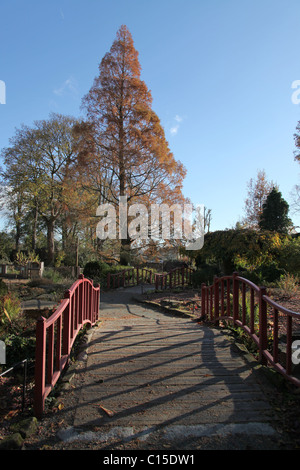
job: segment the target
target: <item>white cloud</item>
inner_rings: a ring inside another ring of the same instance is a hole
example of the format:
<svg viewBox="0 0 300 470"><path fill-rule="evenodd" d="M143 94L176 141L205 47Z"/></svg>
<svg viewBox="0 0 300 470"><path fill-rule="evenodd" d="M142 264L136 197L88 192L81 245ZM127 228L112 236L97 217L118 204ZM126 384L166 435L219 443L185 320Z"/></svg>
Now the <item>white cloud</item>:
<svg viewBox="0 0 300 470"><path fill-rule="evenodd" d="M65 81L60 87L53 90L54 94L55 94L58 96L62 96L68 93L70 93L74 95L77 95L78 93L78 85L76 80L72 77L71 77L66 80Z"/></svg>
<svg viewBox="0 0 300 470"><path fill-rule="evenodd" d="M171 135L176 135L178 132L180 125L180 124L183 120L183 117L182 117L178 115L176 115L174 119L176 122L176 124L170 128L170 131Z"/></svg>
<svg viewBox="0 0 300 470"><path fill-rule="evenodd" d="M170 132L172 135L176 135L179 129L179 124L176 125L172 127L171 126Z"/></svg>

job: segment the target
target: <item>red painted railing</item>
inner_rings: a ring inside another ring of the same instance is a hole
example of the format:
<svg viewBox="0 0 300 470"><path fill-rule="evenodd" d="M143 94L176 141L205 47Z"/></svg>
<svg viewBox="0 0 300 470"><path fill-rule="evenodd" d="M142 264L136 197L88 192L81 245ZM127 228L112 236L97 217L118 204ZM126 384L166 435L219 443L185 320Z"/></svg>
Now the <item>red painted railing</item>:
<svg viewBox="0 0 300 470"><path fill-rule="evenodd" d="M155 274L155 286L156 290L160 289L173 288L180 286L185 286L183 285L191 284L192 278L192 274L194 270L192 268L181 266L183 267L175 268L168 273L160 274Z"/></svg>
<svg viewBox="0 0 300 470"><path fill-rule="evenodd" d="M34 411L36 416L39 417L43 414L45 400L55 385L68 361L70 357L70 353L78 332L84 324L88 323L92 325L96 323L98 319L100 296L100 286L94 286L92 281L80 275L78 280L74 283L70 289L65 292L65 297L56 310L47 320L43 316L37 321L36 334L35 388L34 403Z"/></svg>
<svg viewBox="0 0 300 470"><path fill-rule="evenodd" d="M107 278L107 288L130 287L137 285L141 283L147 283L152 284L153 280L153 274L151 270L144 268L138 268L134 267L121 271L117 273L108 273Z"/></svg>
<svg viewBox="0 0 300 470"><path fill-rule="evenodd" d="M269 364L287 379L300 388L300 380L293 375L292 349L293 337L293 320L298 323L298 330L300 322L300 314L285 308L272 300L267 294L265 287L260 287L235 273L231 276L226 276L219 278L215 278L213 285L209 286L202 284L201 293L201 301L202 317L217 324L222 320L229 320L242 329L252 338L258 349L260 362L265 365Z"/></svg>

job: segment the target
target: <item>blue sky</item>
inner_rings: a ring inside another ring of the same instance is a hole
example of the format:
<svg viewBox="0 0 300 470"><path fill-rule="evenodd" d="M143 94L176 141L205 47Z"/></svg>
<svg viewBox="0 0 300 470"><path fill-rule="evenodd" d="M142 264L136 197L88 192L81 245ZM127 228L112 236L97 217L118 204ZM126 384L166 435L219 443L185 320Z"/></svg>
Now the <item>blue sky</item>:
<svg viewBox="0 0 300 470"><path fill-rule="evenodd" d="M0 148L7 146L9 139L22 124L32 125L34 120L45 119L53 112L79 117L82 97L88 92L98 71L98 66L103 56L110 48L121 25L126 24L132 34L142 68L142 77L153 95L153 108L161 120L171 150L187 169L183 193L196 204L204 204L212 210L212 230L230 228L244 216L244 201L247 195L247 182L256 176L258 170L264 169L268 178L277 184L284 198L291 204L291 192L295 184L300 184L300 164L294 161L294 132L300 117L300 105L292 102L292 83L300 78L299 44L300 40L300 0L51 0L1 0L0 61L0 79L6 84L6 104L0 104ZM290 213L295 224L300 226L300 218Z"/></svg>

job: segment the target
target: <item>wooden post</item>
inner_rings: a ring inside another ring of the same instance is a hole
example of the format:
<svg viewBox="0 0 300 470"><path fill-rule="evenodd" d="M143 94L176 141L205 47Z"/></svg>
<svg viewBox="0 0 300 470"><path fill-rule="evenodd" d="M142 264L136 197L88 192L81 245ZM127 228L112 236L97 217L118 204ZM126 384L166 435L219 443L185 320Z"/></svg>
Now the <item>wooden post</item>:
<svg viewBox="0 0 300 470"><path fill-rule="evenodd" d="M237 278L238 274L239 273L235 272L233 274L233 320L234 322L239 319L239 281L235 278Z"/></svg>
<svg viewBox="0 0 300 470"><path fill-rule="evenodd" d="M95 315L93 321L95 322L99 319L100 301L100 284L96 284L95 287L95 288L99 289L95 292L95 305L94 303L95 311Z"/></svg>
<svg viewBox="0 0 300 470"><path fill-rule="evenodd" d="M205 283L202 283L201 288L201 315L203 319L206 317L206 287Z"/></svg>
<svg viewBox="0 0 300 470"><path fill-rule="evenodd" d="M292 321L293 319L291 315L288 315L286 321L287 319L287 335L286 354L286 372L289 376L292 372Z"/></svg>
<svg viewBox="0 0 300 470"><path fill-rule="evenodd" d="M81 287L84 281L77 286L76 293L76 304L77 316L79 324L82 325L84 320L83 312L82 307L82 289Z"/></svg>
<svg viewBox="0 0 300 470"><path fill-rule="evenodd" d="M267 360L263 353L267 348L267 304L263 297L266 293L266 288L264 287L260 287L259 296L259 359L260 361L263 365L267 365Z"/></svg>
<svg viewBox="0 0 300 470"><path fill-rule="evenodd" d="M63 335L62 354L65 355L69 355L70 349L70 332L71 326L70 315L71 311L70 300L71 293L70 290L67 290L64 295L64 299L65 298L69 299L69 301L64 312L63 331ZM84 303L84 294L83 292L83 305Z"/></svg>
<svg viewBox="0 0 300 470"><path fill-rule="evenodd" d="M214 281L214 321L215 325L218 325L219 323L218 316L219 318L219 282L218 277L215 276Z"/></svg>
<svg viewBox="0 0 300 470"><path fill-rule="evenodd" d="M224 316L224 281L221 277L220 283L221 281L221 316Z"/></svg>
<svg viewBox="0 0 300 470"><path fill-rule="evenodd" d="M47 368L46 366L47 372L46 376L47 380L47 384L51 384L53 375L54 366L53 362L54 358L54 325L53 323L48 326L47 333L48 339L48 343Z"/></svg>
<svg viewBox="0 0 300 470"><path fill-rule="evenodd" d="M61 361L62 341L62 316L59 316L59 317L57 321L57 329L56 348L56 370L59 371L57 370L61 371L62 370Z"/></svg>

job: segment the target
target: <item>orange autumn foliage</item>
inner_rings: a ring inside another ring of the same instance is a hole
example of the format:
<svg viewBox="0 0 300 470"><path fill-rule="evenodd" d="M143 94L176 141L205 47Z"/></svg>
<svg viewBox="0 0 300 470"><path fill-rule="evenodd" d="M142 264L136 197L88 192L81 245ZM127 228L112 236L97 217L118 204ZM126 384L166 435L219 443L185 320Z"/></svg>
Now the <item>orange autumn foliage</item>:
<svg viewBox="0 0 300 470"><path fill-rule="evenodd" d="M128 204L139 203L149 205L153 202L171 204L185 202L182 190L186 170L180 161L176 161L169 148L161 122L152 108L152 96L141 76L141 68L131 34L124 24L119 30L110 50L103 58L99 66L99 72L88 94L83 98L83 106L88 118L75 128L79 144L79 161L84 170L84 176L98 193L100 202L108 202L118 206L120 196L127 196ZM130 244L130 240L121 241L125 244Z"/></svg>

